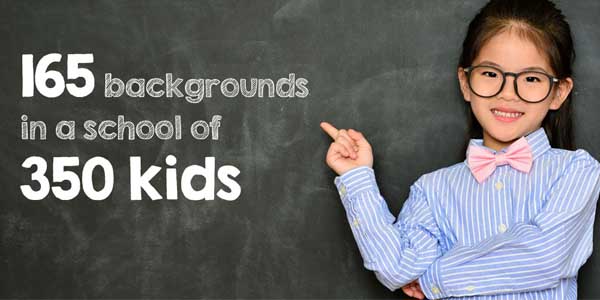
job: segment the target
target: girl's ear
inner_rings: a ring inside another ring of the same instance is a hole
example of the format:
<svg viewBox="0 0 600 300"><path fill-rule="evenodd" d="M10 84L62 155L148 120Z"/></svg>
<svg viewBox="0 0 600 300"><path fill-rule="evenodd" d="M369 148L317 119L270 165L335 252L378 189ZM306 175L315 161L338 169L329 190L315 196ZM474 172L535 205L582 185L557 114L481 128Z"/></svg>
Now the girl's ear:
<svg viewBox="0 0 600 300"><path fill-rule="evenodd" d="M550 105L550 110L558 110L564 101L565 101L572 90L573 86L573 82L572 78L568 77L562 80L561 80L557 86L557 88L555 96L554 96Z"/></svg>
<svg viewBox="0 0 600 300"><path fill-rule="evenodd" d="M464 98L466 102L470 102L470 94L471 96L470 90L468 86L468 80L463 68L459 66L458 71L458 76L460 88Z"/></svg>

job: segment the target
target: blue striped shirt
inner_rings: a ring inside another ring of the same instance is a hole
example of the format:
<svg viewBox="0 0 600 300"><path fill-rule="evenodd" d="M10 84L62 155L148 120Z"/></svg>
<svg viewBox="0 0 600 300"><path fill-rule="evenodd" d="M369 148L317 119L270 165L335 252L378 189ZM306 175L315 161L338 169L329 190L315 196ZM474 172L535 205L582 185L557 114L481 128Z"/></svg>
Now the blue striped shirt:
<svg viewBox="0 0 600 300"><path fill-rule="evenodd" d="M500 165L481 185L476 181L465 161L422 175L410 187L409 195L397 218L392 215L377 186L373 169L365 166L352 169L334 179L354 237L366 269L374 271L375 276L384 286L393 291L417 279L426 297L430 299L461 297L472 299L577 299L577 272L592 253L593 226L596 206L600 191L600 163L584 150L570 151L551 147L543 127L525 136L532 150L533 164L529 173L520 172L509 165ZM496 153L493 149L483 146L483 139L471 139L469 143Z"/></svg>

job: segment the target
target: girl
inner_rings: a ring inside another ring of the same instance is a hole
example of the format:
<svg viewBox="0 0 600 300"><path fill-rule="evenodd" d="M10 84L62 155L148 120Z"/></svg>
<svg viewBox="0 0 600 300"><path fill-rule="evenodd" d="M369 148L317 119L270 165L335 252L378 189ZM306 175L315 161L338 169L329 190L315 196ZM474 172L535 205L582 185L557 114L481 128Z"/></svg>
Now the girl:
<svg viewBox="0 0 600 300"><path fill-rule="evenodd" d="M584 150L572 148L571 115L572 66L574 53L570 28L560 10L547 0L492 0L472 19L465 38L458 68L458 80L472 121L465 161L421 176L410 187L410 192L397 219L391 214L375 180L371 146L359 131L338 129L325 122L321 123L322 129L334 139L326 155L326 162L338 175L334 180L366 268L373 271L380 282L392 291L402 287L407 294L421 299L425 296L431 299L470 296L474 299L577 299L577 272L591 254L595 209L600 190L600 163Z"/></svg>

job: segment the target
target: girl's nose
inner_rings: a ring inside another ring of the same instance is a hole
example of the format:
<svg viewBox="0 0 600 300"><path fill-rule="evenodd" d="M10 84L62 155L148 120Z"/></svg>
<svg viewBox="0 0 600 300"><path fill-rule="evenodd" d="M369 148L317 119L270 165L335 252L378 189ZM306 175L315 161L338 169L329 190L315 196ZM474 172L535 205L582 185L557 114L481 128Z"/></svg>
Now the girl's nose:
<svg viewBox="0 0 600 300"><path fill-rule="evenodd" d="M498 97L508 101L516 101L520 100L519 95L518 97L517 92L515 89L515 82L516 78L513 77L515 76L506 76L506 80L504 85Z"/></svg>

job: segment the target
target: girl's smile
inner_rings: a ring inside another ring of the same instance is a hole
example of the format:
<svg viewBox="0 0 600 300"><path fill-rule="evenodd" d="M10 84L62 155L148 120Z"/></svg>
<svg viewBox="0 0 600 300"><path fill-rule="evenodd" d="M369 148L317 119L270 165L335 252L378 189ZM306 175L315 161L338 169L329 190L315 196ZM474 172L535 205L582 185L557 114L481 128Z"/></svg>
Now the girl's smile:
<svg viewBox="0 0 600 300"><path fill-rule="evenodd" d="M524 113L516 110L503 107L495 107L497 108L492 108L491 111L494 115L497 120L508 123L518 120Z"/></svg>

